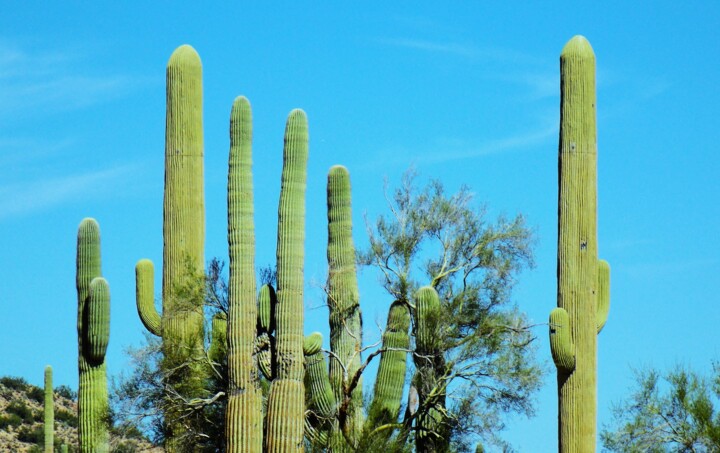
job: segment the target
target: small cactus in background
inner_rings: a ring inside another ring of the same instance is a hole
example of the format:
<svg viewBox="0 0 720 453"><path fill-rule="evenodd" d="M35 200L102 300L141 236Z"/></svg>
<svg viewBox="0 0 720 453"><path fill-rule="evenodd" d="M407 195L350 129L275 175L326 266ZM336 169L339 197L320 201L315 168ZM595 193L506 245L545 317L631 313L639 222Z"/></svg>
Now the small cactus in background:
<svg viewBox="0 0 720 453"><path fill-rule="evenodd" d="M267 413L267 448L269 452L302 451L304 424L304 408L305 391L304 387L303 348L304 339L303 330L304 314L303 285L305 222L305 197L308 149L308 130L306 114L297 108L291 112L288 118L285 131L281 190L278 214L277 271L276 339L277 369L270 390Z"/></svg>
<svg viewBox="0 0 720 453"><path fill-rule="evenodd" d="M107 283L101 276L100 237L99 227L95 219L85 218L79 226L77 242L77 266L78 318L77 326L78 342L79 387L78 394L78 433L81 452L108 452L108 395L105 356L109 338L109 291Z"/></svg>
<svg viewBox="0 0 720 453"><path fill-rule="evenodd" d="M577 452L594 452L596 444L597 362L597 335L605 324L609 307L609 267L606 262L598 260L597 236L597 149L595 71L595 55L588 41L583 36L575 36L564 46L560 59L561 83L561 106L559 151L558 248L558 306L550 314L550 342L552 355L558 371L559 419L559 451L564 453Z"/></svg>
<svg viewBox="0 0 720 453"><path fill-rule="evenodd" d="M53 386L52 367L48 365L45 367L44 376L44 449L45 453L52 453L54 450L54 403Z"/></svg>

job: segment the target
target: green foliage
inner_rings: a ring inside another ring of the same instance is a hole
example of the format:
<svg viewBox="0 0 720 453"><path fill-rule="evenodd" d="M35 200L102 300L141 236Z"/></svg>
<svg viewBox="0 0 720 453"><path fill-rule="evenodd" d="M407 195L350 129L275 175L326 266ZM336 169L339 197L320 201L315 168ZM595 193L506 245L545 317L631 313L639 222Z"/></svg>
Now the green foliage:
<svg viewBox="0 0 720 453"><path fill-rule="evenodd" d="M5 376L5 377L0 378L0 384L11 390L24 391L29 384L24 378L20 377Z"/></svg>
<svg viewBox="0 0 720 453"><path fill-rule="evenodd" d="M613 406L613 421L605 426L601 434L602 445L609 451L623 453L649 452L653 453L676 452L713 452L720 451L720 366L714 364L712 376L705 376L681 366L677 366L673 370L662 373L654 369L649 369L637 372L635 386L630 396Z"/></svg>
<svg viewBox="0 0 720 453"><path fill-rule="evenodd" d="M15 414L8 414L6 415L0 415L0 429L5 430L9 427L15 427L19 426L23 423L23 419L19 415Z"/></svg>
<svg viewBox="0 0 720 453"><path fill-rule="evenodd" d="M58 409L55 413L55 418L56 422L61 422L71 427L78 427L78 417L73 413L69 411L62 409Z"/></svg>
<svg viewBox="0 0 720 453"><path fill-rule="evenodd" d="M37 425L33 426L29 425L23 425L18 429L17 434L17 439L22 442L40 445L44 445L44 430L42 425Z"/></svg>
<svg viewBox="0 0 720 453"><path fill-rule="evenodd" d="M32 400L42 404L44 401L45 395L45 391L41 388L30 384L27 388L26 393L27 397Z"/></svg>
<svg viewBox="0 0 720 453"><path fill-rule="evenodd" d="M78 396L77 392L76 392L66 385L61 385L55 388L55 393L59 396L68 399L72 401L76 401Z"/></svg>
<svg viewBox="0 0 720 453"><path fill-rule="evenodd" d="M439 348L446 364L438 382L444 382L445 391L456 396L444 412L444 423L449 429L452 444L472 435L479 435L491 443L501 443L497 434L504 425L504 415L510 413L533 414L531 395L539 388L541 371L534 359L533 335L523 314L516 310L510 298L517 274L524 268L533 265L533 234L520 215L511 220L501 216L494 221L488 220L484 208L472 208L472 195L466 186L453 195L447 195L440 181L432 181L419 192L414 183L415 174L410 170L403 177L401 186L387 196L392 214L379 216L374 224L368 226L370 248L360 255L361 263L379 268L384 288L394 299L411 306L412 296L421 286L428 284L438 292L440 301L438 333ZM405 420L410 423L421 414Z"/></svg>
<svg viewBox="0 0 720 453"><path fill-rule="evenodd" d="M5 414L15 415L19 417L23 423L32 423L40 417L33 413L32 409L29 407L22 401L18 401L16 400L9 403L5 410Z"/></svg>

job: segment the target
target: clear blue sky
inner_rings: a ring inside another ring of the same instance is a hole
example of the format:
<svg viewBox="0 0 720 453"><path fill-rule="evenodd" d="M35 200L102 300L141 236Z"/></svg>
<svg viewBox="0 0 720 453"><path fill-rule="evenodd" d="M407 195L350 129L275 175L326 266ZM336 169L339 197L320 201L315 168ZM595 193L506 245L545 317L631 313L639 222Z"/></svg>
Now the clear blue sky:
<svg viewBox="0 0 720 453"><path fill-rule="evenodd" d="M339 7L340 2L274 2L273 7L247 1L223 8L192 2L183 7L164 2L26 2L7 2L0 17L0 294L3 321L0 330L0 375L20 375L40 385L46 363L55 368L55 383L77 387L76 338L75 246L77 226L84 216L96 217L102 229L103 271L112 289L111 338L107 361L111 375L127 367L125 347L140 344L143 328L134 309L134 263L145 256L161 264L165 77L166 60L177 46L188 42L200 53L204 68L207 236L206 257L226 258L226 187L229 110L235 96L245 94L253 105L258 265L273 262L284 121L289 110L300 106L308 113L311 137L307 203L306 332L328 329L318 284L325 280L325 175L331 164L345 164L352 174L356 244L366 245L362 213L374 217L384 210L383 177L395 182L411 163L426 177L439 177L451 191L467 182L494 215L523 213L539 235L536 269L523 273L514 300L536 323L544 323L556 302L557 140L559 93L558 55L566 40L583 33L594 46L598 67L599 215L600 254L612 264L612 302L609 320L599 339L599 425L609 420L611 403L625 394L632 380L631 368L652 365L665 369L679 362L706 372L718 354L717 332L720 321L720 202L720 94L719 37L720 2L364 2L363 6ZM534 419L511 419L506 436L521 452L549 452L556 449L556 387L545 325L537 328L539 357L549 369ZM361 290L367 340L377 337L376 320L383 322L389 302L370 271L364 271Z"/></svg>

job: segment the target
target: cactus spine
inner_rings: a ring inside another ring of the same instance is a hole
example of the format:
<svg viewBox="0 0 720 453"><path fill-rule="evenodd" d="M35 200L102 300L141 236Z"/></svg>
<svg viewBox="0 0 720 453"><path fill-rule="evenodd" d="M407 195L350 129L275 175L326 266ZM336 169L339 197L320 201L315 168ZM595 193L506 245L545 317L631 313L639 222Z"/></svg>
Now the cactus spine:
<svg viewBox="0 0 720 453"><path fill-rule="evenodd" d="M93 219L87 218L80 223L77 240L77 271L76 278L78 297L78 363L79 371L78 416L79 420L78 431L80 450L84 452L108 452L107 418L108 414L108 397L106 367L104 359L109 337L109 292L106 281L101 277L100 234L98 223Z"/></svg>
<svg viewBox="0 0 720 453"><path fill-rule="evenodd" d="M267 447L269 452L303 451L304 399L303 336L303 281L305 218L305 197L308 151L308 130L306 114L297 108L291 112L288 118L285 131L281 188L278 214L277 281L276 335L277 367L276 377L271 386L268 403L267 418Z"/></svg>
<svg viewBox="0 0 720 453"><path fill-rule="evenodd" d="M361 361L360 351L362 346L362 325L355 260L355 249L352 236L352 221L350 176L346 168L338 165L331 168L328 174L327 191L328 231L328 243L327 254L329 273L327 286L330 332L330 344L333 354L330 361L329 378L337 401L341 403L340 421L342 433L352 446L356 446L363 424L362 402L362 380L360 379L350 395L346 395L346 379L351 381L360 367ZM335 450L340 450L344 440L340 438L332 441Z"/></svg>
<svg viewBox="0 0 720 453"><path fill-rule="evenodd" d="M559 152L558 251L558 307L550 314L550 338L551 350L558 372L559 418L559 452L594 452L596 443L596 376L597 334L605 323L609 306L609 268L606 263L598 261L597 234L597 152L595 74L595 55L588 41L583 36L575 36L564 46L560 59L561 83L561 106Z"/></svg>
<svg viewBox="0 0 720 453"><path fill-rule="evenodd" d="M44 374L44 449L45 453L52 453L54 450L54 409L53 386L52 367L48 365L45 367Z"/></svg>
<svg viewBox="0 0 720 453"><path fill-rule="evenodd" d="M256 367L253 362L253 352L256 334L257 307L255 301L256 288L254 270L255 243L253 213L253 187L251 165L252 118L250 104L245 97L237 97L231 109L228 187L228 236L230 263L228 294L229 306L228 361L229 384L226 423L227 452L260 452L262 448L262 396Z"/></svg>
<svg viewBox="0 0 720 453"><path fill-rule="evenodd" d="M155 309L153 298L153 266L149 260L141 260L136 264L137 294L137 310L148 331L163 338L163 353L169 369L189 361L198 364L178 382L168 382L169 385L193 389L201 387L204 373L199 363L191 358L203 356L203 285L198 283L204 276L204 253L205 219L203 177L202 78L202 66L198 54L191 46L183 45L176 49L168 61L166 77L165 186L163 208L162 317ZM179 449L179 438L186 431L180 419L183 414L166 412L164 416L167 427L165 448L170 452Z"/></svg>

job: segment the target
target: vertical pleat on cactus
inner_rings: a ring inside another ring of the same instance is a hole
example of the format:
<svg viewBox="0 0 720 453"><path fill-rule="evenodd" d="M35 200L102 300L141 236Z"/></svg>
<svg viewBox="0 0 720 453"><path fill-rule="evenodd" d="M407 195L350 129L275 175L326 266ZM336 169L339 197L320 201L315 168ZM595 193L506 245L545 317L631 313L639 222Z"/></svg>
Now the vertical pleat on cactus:
<svg viewBox="0 0 720 453"><path fill-rule="evenodd" d="M345 167L337 165L331 168L328 174L327 189L328 239L327 257L328 261L327 302L329 308L330 346L333 353L330 359L329 378L337 401L346 401L341 419L342 427L337 439L331 441L337 450L342 450L343 440L338 437L348 437L352 446L356 444L362 428L364 419L362 411L363 400L362 393L362 378L350 395L345 395L345 375L351 380L361 366L362 326L355 258L355 249L352 236L351 188L349 173Z"/></svg>
<svg viewBox="0 0 720 453"><path fill-rule="evenodd" d="M609 305L609 266L598 259L597 232L597 148L595 70L595 55L588 41L583 36L575 36L563 48L560 59L561 85L560 133L559 142L558 250L557 265L558 290L557 307L550 315L550 341L553 358L558 370L559 420L559 452L594 452L596 444L597 384L597 334L606 322Z"/></svg>
<svg viewBox="0 0 720 453"><path fill-rule="evenodd" d="M228 208L228 238L230 261L228 296L229 306L228 339L228 375L229 381L226 423L227 451L241 453L261 452L263 443L262 394L259 384L258 371L253 360L256 331L257 307L255 299L256 288L254 263L255 247L251 142L252 144L252 117L250 104L246 98L238 96L233 103L230 122L230 143L227 202Z"/></svg>
<svg viewBox="0 0 720 453"><path fill-rule="evenodd" d="M101 277L100 234L99 226L94 219L86 218L81 223L78 230L77 249L76 281L78 296L78 360L79 378L78 401L78 432L80 452L108 452L108 397L106 367L104 359L109 335L109 294L106 283Z"/></svg>
<svg viewBox="0 0 720 453"><path fill-rule="evenodd" d="M303 294L305 219L305 197L308 151L308 131L306 114L297 108L291 112L288 118L285 131L280 200L278 214L277 271L276 344L276 377L271 386L267 412L267 447L269 452L303 451L304 411L303 323L304 319Z"/></svg>
<svg viewBox="0 0 720 453"><path fill-rule="evenodd" d="M48 365L45 367L44 374L44 449L45 453L53 453L54 449L54 404L52 367Z"/></svg>
<svg viewBox="0 0 720 453"><path fill-rule="evenodd" d="M305 433L307 438L312 440L316 447L324 447L328 439L328 434L332 428L335 419L337 406L335 395L330 383L328 371L328 364L322 349L322 335L318 332L314 332L305 338L303 350L305 357L305 376L304 380L306 392L306 416Z"/></svg>

